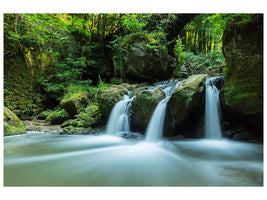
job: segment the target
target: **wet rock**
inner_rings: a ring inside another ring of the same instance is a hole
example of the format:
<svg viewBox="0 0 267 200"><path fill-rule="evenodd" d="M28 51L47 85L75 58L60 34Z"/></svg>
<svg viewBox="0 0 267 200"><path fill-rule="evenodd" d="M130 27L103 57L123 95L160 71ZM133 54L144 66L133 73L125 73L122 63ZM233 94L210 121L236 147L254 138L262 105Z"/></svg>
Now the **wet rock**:
<svg viewBox="0 0 267 200"><path fill-rule="evenodd" d="M227 130L223 132L223 137L230 138L230 139L233 138L233 137L236 132L233 130Z"/></svg>
<svg viewBox="0 0 267 200"><path fill-rule="evenodd" d="M136 131L144 133L146 128L155 108L161 99L165 98L165 94L163 90L162 89L157 87L152 90L143 90L133 99L132 103L131 112L132 110L131 119L131 127L132 127L134 131Z"/></svg>
<svg viewBox="0 0 267 200"><path fill-rule="evenodd" d="M140 139L144 138L144 135L140 133L136 132L138 133L134 132L124 132L126 133L122 133L121 137L131 139Z"/></svg>
<svg viewBox="0 0 267 200"><path fill-rule="evenodd" d="M204 101L205 97L205 83L207 75L205 74L200 74L198 75L193 75L181 83L179 85L175 90L170 99L167 106L166 113L165 121L166 121L164 129L164 136L171 136L182 131L191 132L195 129L201 117L204 113L205 103Z"/></svg>
<svg viewBox="0 0 267 200"><path fill-rule="evenodd" d="M126 95L128 91L127 90L127 89L120 85L113 85L108 88L99 92L98 96L98 100L99 110L101 114L104 121L108 121L107 120L112 109L115 104L122 99L123 95Z"/></svg>
<svg viewBox="0 0 267 200"><path fill-rule="evenodd" d="M236 140L241 140L243 141L246 140L244 141L249 140L254 140L255 138L255 136L251 133L247 131L239 133L238 133L233 136L233 139Z"/></svg>

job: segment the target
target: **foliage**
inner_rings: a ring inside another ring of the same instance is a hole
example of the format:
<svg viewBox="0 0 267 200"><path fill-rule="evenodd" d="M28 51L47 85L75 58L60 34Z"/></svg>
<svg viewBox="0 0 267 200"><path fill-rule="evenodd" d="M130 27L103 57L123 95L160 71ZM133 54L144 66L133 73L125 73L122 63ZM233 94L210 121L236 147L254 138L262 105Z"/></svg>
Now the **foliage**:
<svg viewBox="0 0 267 200"><path fill-rule="evenodd" d="M224 61L221 51L221 39L223 31L229 23L236 23L241 24L252 20L251 14L203 14L197 15L181 14L129 13L125 14L115 13L100 13L66 14L59 13L51 14L46 13L38 14L16 13L18 14L4 14L4 92L5 96L4 103L14 110L24 110L19 115L25 114L32 115L42 111L42 107L54 109L60 100L81 93L91 93L95 100L98 91L105 89L111 84L118 84L124 81L124 72L120 62L123 52L123 45L130 45L138 39L146 40L145 47L154 52L159 48L165 48L166 52L177 59L177 65L173 75L178 75L184 63L191 73L208 72L218 68ZM183 27L183 32L178 36Z"/></svg>
<svg viewBox="0 0 267 200"><path fill-rule="evenodd" d="M70 118L70 117L66 110L64 109L60 109L58 108L54 110L55 111L50 112L48 116L47 116L45 120L48 121L49 121L49 123L53 125L56 124L60 124L62 123L69 118Z"/></svg>
<svg viewBox="0 0 267 200"><path fill-rule="evenodd" d="M224 57L221 51L213 51L206 54L201 53L197 54L195 54L191 52L186 52L186 57L185 66L191 75L192 74L196 74L207 73L215 75L218 74L216 75L222 74L222 70L221 67L225 61Z"/></svg>
<svg viewBox="0 0 267 200"><path fill-rule="evenodd" d="M184 50L184 46L181 41L181 39L177 39L176 42L176 44L174 50L177 60L177 66L173 73L174 75L178 77L182 67L185 62L186 57L186 53L182 50Z"/></svg>

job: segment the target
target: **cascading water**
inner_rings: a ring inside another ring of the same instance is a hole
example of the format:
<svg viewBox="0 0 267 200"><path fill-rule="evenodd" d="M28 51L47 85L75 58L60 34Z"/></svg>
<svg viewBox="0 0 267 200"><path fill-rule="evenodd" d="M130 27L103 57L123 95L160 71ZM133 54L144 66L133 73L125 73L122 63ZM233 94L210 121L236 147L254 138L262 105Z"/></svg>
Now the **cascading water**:
<svg viewBox="0 0 267 200"><path fill-rule="evenodd" d="M123 132L129 132L130 130L128 114L129 112L129 108L133 99L134 98L129 98L129 95L124 95L122 99L122 100L117 103L116 103L111 112L108 122L106 132L109 135L118 135Z"/></svg>
<svg viewBox="0 0 267 200"><path fill-rule="evenodd" d="M215 80L219 77L213 77L211 78L207 78L206 83L206 92L205 111L205 137L209 139L221 139L222 137L221 127L220 122L220 106L219 95L219 91L215 85Z"/></svg>
<svg viewBox="0 0 267 200"><path fill-rule="evenodd" d="M168 81L150 87L162 87L167 95L157 106L147 129L146 142L138 140L129 140L111 135L119 135L121 131L129 131L128 111L134 97L130 99L129 94L125 96L114 107L110 116L107 131L108 135L99 133L95 135L60 135L50 132L33 132L26 134L4 137L4 186L102 186L226 186L263 186L263 144L240 142L225 140L195 139L189 140L167 141L154 143L149 141L160 140L162 134L166 105L173 92L178 85L177 81ZM218 98L218 92L214 85L215 80L211 79L207 81L207 105L213 105L212 112L205 112L212 118L206 121L214 126L215 113L216 109L218 124L210 130L220 130L219 123Z"/></svg>
<svg viewBox="0 0 267 200"><path fill-rule="evenodd" d="M146 136L146 140L149 141L156 141L161 139L163 132L163 128L165 115L167 103L171 96L174 91L178 86L180 82L179 82L172 80L166 85L166 87L164 90L166 97L162 100L159 102L154 111L150 120L145 134Z"/></svg>

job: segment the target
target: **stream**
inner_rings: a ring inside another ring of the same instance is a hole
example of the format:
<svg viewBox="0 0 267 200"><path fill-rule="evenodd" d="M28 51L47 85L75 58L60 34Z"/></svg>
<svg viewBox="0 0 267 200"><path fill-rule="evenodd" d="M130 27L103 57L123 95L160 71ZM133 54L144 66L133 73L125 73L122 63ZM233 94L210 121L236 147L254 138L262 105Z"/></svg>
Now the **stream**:
<svg viewBox="0 0 267 200"><path fill-rule="evenodd" d="M102 133L94 135L58 135L52 132L45 133L34 131L24 135L8 136L4 138L4 186L263 186L263 144L249 143L233 141L225 139L219 140L204 139L192 140L169 141L163 139L157 142L148 142L144 139L127 139Z"/></svg>

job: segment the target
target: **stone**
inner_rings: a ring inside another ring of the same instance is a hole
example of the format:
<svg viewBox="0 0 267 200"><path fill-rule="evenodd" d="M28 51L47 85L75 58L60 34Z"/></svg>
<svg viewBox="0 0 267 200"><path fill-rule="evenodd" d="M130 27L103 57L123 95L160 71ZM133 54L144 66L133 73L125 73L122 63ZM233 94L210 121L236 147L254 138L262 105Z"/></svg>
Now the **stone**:
<svg viewBox="0 0 267 200"><path fill-rule="evenodd" d="M61 100L60 103L60 107L64 109L72 116L73 116L81 112L86 106L89 102L89 100L86 95L85 93L81 93L76 96L73 96L69 98Z"/></svg>
<svg viewBox="0 0 267 200"><path fill-rule="evenodd" d="M137 95L133 100L132 103L131 112L131 126L134 131L140 132L144 133L146 128L155 108L159 102L161 100L165 98L165 94L163 90L161 88L157 87L152 90L143 90L139 93Z"/></svg>
<svg viewBox="0 0 267 200"><path fill-rule="evenodd" d="M255 138L255 136L251 133L247 131L239 133L238 133L233 136L233 140L242 140L240 141L254 140Z"/></svg>
<svg viewBox="0 0 267 200"><path fill-rule="evenodd" d="M233 138L233 137L235 133L235 131L230 129L228 130L227 130L223 132L223 136L227 138L231 138L229 139Z"/></svg>
<svg viewBox="0 0 267 200"><path fill-rule="evenodd" d="M72 118L71 117L68 112L64 109L59 109L61 110L56 110L49 113L49 114L46 118L46 119L44 120L49 121L50 124L53 125L61 124L68 119Z"/></svg>
<svg viewBox="0 0 267 200"><path fill-rule="evenodd" d="M149 33L134 33L126 36L121 44L119 50L116 51L113 60L114 65L117 76L121 76L121 72L125 80L129 82L142 82L146 81L151 82L156 82L161 80L165 80L171 77L172 71L176 68L172 68L169 64L169 58L167 47L160 43L155 34Z"/></svg>
<svg viewBox="0 0 267 200"><path fill-rule="evenodd" d="M14 135L18 134L22 134L26 133L26 130L23 123L11 110L4 106L4 136Z"/></svg>
<svg viewBox="0 0 267 200"><path fill-rule="evenodd" d="M165 120L166 122L164 128L164 136L173 136L180 132L192 132L192 130L196 129L198 123L204 113L205 103L205 83L207 75L205 74L201 74L197 75L192 75L182 82L179 85L175 90L170 99L167 105L166 112ZM188 138L192 136L187 135ZM186 130L189 129L190 131Z"/></svg>
<svg viewBox="0 0 267 200"><path fill-rule="evenodd" d="M60 133L63 134L68 134L72 135L72 134L76 135L87 134L91 134L95 133L93 129L90 127L82 127L70 126L66 126L68 127L64 127L62 132Z"/></svg>
<svg viewBox="0 0 267 200"><path fill-rule="evenodd" d="M100 114L102 115L102 119L106 122L112 109L115 104L122 99L123 95L126 95L128 91L127 89L122 86L118 85L113 85L108 88L104 90L101 90L98 95L98 103Z"/></svg>
<svg viewBox="0 0 267 200"><path fill-rule="evenodd" d="M236 18L233 23L229 23L224 30L222 44L223 42L223 52L226 62L226 66L224 69L224 85L220 93L220 97L224 114L229 122L234 125L239 123L243 124L245 129L252 131L257 137L262 137L263 133L263 14L257 14L255 15L249 15L250 17L244 20L241 18Z"/></svg>

